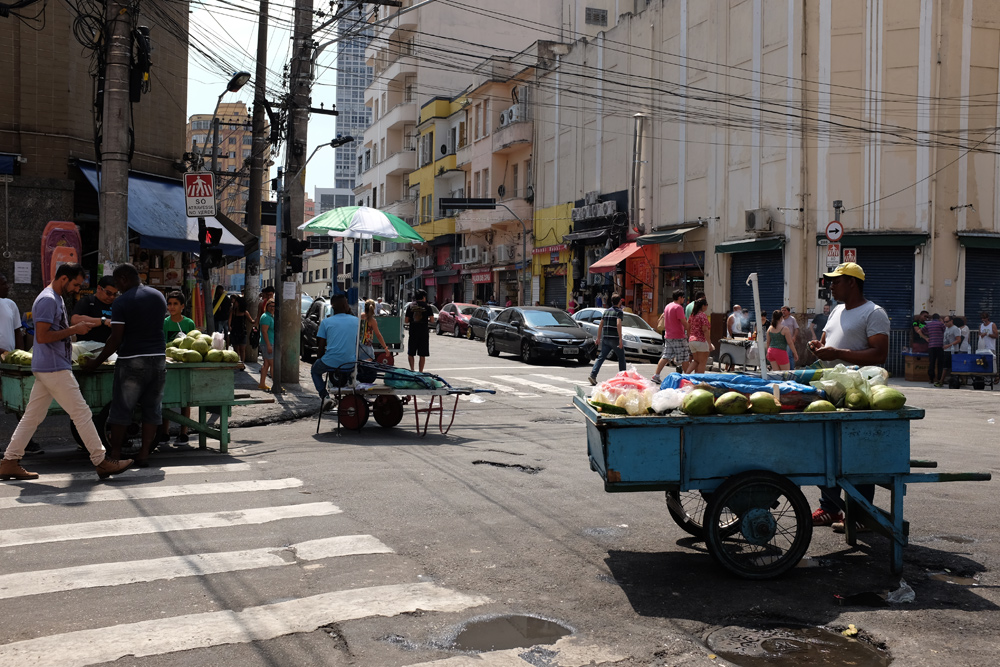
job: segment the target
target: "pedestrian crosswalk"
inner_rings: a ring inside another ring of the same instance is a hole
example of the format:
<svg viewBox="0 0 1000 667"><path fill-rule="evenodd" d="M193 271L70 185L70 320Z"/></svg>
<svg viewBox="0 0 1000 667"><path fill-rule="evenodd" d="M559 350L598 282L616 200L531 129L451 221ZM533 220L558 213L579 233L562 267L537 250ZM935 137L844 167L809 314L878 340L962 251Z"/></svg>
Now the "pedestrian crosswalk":
<svg viewBox="0 0 1000 667"><path fill-rule="evenodd" d="M449 381L455 386L489 389L496 391L498 395L520 398L535 398L546 395L567 396L576 396L576 387L589 387L586 372L577 378L561 376L549 373L531 373L522 375L504 374L491 375L483 378L468 376L448 376Z"/></svg>
<svg viewBox="0 0 1000 667"><path fill-rule="evenodd" d="M0 507L5 519L0 526L0 560L9 565L0 572L0 613L9 618L22 605L52 605L54 624L40 634L16 630L11 622L0 628L0 665L86 666L132 657L165 656L182 651L269 640L366 617L464 612L493 602L487 596L414 579L393 549L375 536L335 530L343 510L332 502L293 502L306 484L298 478L246 479L262 468L236 461L224 464L138 469L108 483L82 488L83 474L45 475L39 480L0 485ZM358 586L345 579L336 590L301 589L295 597L283 589L272 594L266 592L268 576L299 568L309 570L332 558L346 563L350 557L368 558L366 567L383 567L382 582ZM115 618L111 607L111 623L93 619L92 627L69 626L59 633L60 601L75 591L95 591L95 600L127 597L131 586L151 596L149 617ZM236 573L247 573L252 603L233 608L188 609L170 606L171 592L198 586L207 593L214 590L213 579ZM622 659L605 649L575 638L554 649L561 659L546 664L572 666ZM463 662L440 661L428 664L526 665L522 653L499 651ZM230 507L251 495L258 506L190 513L191 505ZM307 539L285 540L285 536L296 535L295 521L311 521ZM148 537L131 559L121 557L143 535ZM37 569L10 571L27 562L38 562ZM34 547L46 555L43 563L30 558ZM222 548L206 548L218 534ZM510 387L533 387L525 382L510 381Z"/></svg>

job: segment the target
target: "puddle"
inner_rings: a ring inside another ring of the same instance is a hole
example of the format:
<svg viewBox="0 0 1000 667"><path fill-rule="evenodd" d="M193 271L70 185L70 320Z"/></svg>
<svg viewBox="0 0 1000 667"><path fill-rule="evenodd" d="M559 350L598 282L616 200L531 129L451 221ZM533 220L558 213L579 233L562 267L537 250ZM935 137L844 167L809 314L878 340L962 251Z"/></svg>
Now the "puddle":
<svg viewBox="0 0 1000 667"><path fill-rule="evenodd" d="M529 474L536 474L544 469L543 468L519 464L509 464L484 460L476 460L471 463L474 465L488 465L496 467L514 469Z"/></svg>
<svg viewBox="0 0 1000 667"><path fill-rule="evenodd" d="M963 586L977 586L980 584L978 577L972 576L968 577L955 574L948 572L938 572L928 574L929 579L948 583Z"/></svg>
<svg viewBox="0 0 1000 667"><path fill-rule="evenodd" d="M536 645L552 644L562 637L573 633L571 629L556 622L533 616L523 615L509 615L474 619L465 624L453 641L453 648L464 651L490 651L532 647Z"/></svg>
<svg viewBox="0 0 1000 667"><path fill-rule="evenodd" d="M732 626L713 631L707 638L708 647L717 655L741 667L798 667L827 666L886 667L892 661L888 655L866 643L823 628L787 626L752 628Z"/></svg>

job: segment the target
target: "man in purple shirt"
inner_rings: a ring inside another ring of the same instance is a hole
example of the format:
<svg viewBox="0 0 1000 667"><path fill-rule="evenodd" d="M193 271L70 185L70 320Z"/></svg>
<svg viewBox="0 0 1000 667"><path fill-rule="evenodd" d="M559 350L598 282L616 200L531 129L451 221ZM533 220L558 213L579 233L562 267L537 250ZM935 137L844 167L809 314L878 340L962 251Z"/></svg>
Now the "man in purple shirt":
<svg viewBox="0 0 1000 667"><path fill-rule="evenodd" d="M940 378L944 370L943 366L944 360L943 338L946 327L936 312L926 324L923 331L927 339L928 351L928 371L930 383L938 387L942 386Z"/></svg>
<svg viewBox="0 0 1000 667"><path fill-rule="evenodd" d="M79 293L86 272L79 264L63 264L57 270L51 284L42 291L33 303L32 313L35 324L35 344L32 351L32 371L35 380L24 413L15 430L0 465L0 480L22 480L37 479L39 475L24 469L20 464L26 445L39 425L44 419L53 400L69 415L85 443L100 479L125 471L132 463L131 459L119 461L108 457L93 422L91 409L84 398L71 368L71 336L88 332L95 326L94 321L82 322L70 327L63 296Z"/></svg>

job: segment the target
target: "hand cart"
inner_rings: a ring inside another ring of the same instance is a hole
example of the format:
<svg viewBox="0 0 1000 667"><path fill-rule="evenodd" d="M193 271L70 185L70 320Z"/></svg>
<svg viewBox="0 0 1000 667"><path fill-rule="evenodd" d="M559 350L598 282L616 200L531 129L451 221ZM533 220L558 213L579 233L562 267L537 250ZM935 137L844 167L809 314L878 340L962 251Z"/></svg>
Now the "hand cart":
<svg viewBox="0 0 1000 667"><path fill-rule="evenodd" d="M243 363L178 363L168 359L166 365L166 377L162 407L163 417L186 426L199 435L199 449L206 449L208 437L219 440L221 453L227 453L230 436L228 423L234 406L268 403L273 403L275 399L250 399L249 395L237 396L235 392L234 372L243 369ZM87 373L74 366L74 373L84 397L95 416L93 421L106 448L109 444L109 429L107 423L111 403L114 374L114 365L103 365ZM34 381L30 367L3 363L0 366L0 389L5 410L21 417L29 400ZM198 421L184 417L178 410L186 407L198 407L199 414ZM218 429L207 424L208 411L218 411L220 418ZM54 400L48 411L49 415L66 414ZM82 447L84 442L71 422L71 433ZM129 437L135 437L141 430L136 423L129 428Z"/></svg>
<svg viewBox="0 0 1000 667"><path fill-rule="evenodd" d="M724 372L733 372L736 366L740 366L743 372L751 368L759 368L759 361L756 356L748 352L755 341L745 338L724 338L719 340L719 362Z"/></svg>
<svg viewBox="0 0 1000 667"><path fill-rule="evenodd" d="M775 577L794 567L807 551L812 533L811 509L800 486L841 487L847 497L846 542L856 544L856 522L860 522L891 539L891 571L898 574L902 568L902 550L908 540L908 524L903 518L903 502L907 484L952 481L980 481L992 479L990 473L910 473L911 468L936 468L934 461L910 461L909 420L922 419L925 411L909 407L896 411L878 411L690 416L616 416L599 413L579 389L573 403L585 417L590 467L603 477L606 492L666 491L670 514L680 526L694 535L702 534L713 559L732 572L749 580ZM890 509L881 509L866 500L857 487L861 484L876 484L891 491ZM684 493L700 492L706 504L693 511L683 505Z"/></svg>

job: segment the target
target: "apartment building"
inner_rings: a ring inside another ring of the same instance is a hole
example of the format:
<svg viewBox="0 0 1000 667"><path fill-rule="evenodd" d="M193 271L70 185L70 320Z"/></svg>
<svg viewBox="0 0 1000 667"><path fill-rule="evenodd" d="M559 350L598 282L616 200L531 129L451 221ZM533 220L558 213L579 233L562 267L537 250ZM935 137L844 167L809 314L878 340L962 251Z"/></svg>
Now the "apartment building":
<svg viewBox="0 0 1000 667"><path fill-rule="evenodd" d="M803 2L654 0L593 40L579 41L538 77L535 112L535 217L563 221L549 225L570 245L568 288L589 297L614 285L639 303L652 322L674 288L706 292L715 313L752 302L746 276L756 271L764 310L790 305L802 314L819 310L826 295L818 287L826 267L851 258L867 270L866 296L887 309L894 329L907 329L913 311L967 314L975 324L982 309L1000 316L1000 238L1000 159L994 151L1000 60L1000 5L981 2ZM827 240L827 226L838 217L845 231L838 245ZM609 262L619 273L604 274Z"/></svg>
<svg viewBox="0 0 1000 667"><path fill-rule="evenodd" d="M455 271L461 246L454 229L454 218L436 208L438 186L449 192L466 189L465 175L453 164L460 136L451 137L452 125L464 120L464 114L452 108L464 92L478 85L476 69L484 59L494 56L511 57L538 40L572 41L580 37L592 37L614 24L620 11L631 11L636 3L617 0L565 0L540 3L533 0L514 0L501 6L485 0L471 0L460 5L435 3L395 17L397 8L382 7L371 16L377 27L365 55L373 70L373 80L365 92L365 103L372 111L372 120L357 151L358 180L355 189L357 201L395 214L417 225L417 230L435 244L413 251L422 264L418 272L404 259L406 251L393 247L365 254L362 268L382 281L384 293L390 295L402 285L408 291L420 286L433 288L435 299L457 298L456 293L464 299L468 291L461 273L436 276L432 274ZM420 142L433 133L435 142L426 154L420 152ZM372 294L373 282L362 276L362 295ZM499 123L499 108L490 111L493 128ZM433 177L413 174L419 170L433 171ZM413 0L402 0L403 9L414 4ZM453 154L441 154L442 146ZM438 285L438 277L449 281Z"/></svg>

